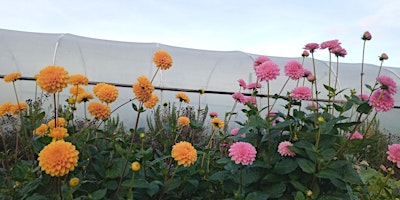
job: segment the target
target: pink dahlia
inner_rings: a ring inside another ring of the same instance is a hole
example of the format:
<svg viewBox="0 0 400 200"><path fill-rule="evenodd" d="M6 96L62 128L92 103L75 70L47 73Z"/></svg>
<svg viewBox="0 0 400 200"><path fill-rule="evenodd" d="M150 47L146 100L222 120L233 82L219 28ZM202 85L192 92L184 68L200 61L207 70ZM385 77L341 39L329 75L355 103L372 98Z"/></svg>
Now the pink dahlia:
<svg viewBox="0 0 400 200"><path fill-rule="evenodd" d="M388 156L387 157L388 160L394 163L396 163L398 168L400 168L400 144L393 144L388 146L388 151L386 152Z"/></svg>
<svg viewBox="0 0 400 200"><path fill-rule="evenodd" d="M350 140L357 139L363 139L363 136L357 131L356 131L352 134L349 132L346 133L346 137L350 139Z"/></svg>
<svg viewBox="0 0 400 200"><path fill-rule="evenodd" d="M312 53L316 50L314 49L318 49L319 48L319 44L315 43L309 43L303 48L311 52Z"/></svg>
<svg viewBox="0 0 400 200"><path fill-rule="evenodd" d="M242 93L236 92L232 95L232 96L234 100L240 102L240 103L244 103L245 101L245 97Z"/></svg>
<svg viewBox="0 0 400 200"><path fill-rule="evenodd" d="M320 49L324 49L328 48L329 50L333 49L341 44L336 38L335 40L331 40L324 42L321 43L320 48Z"/></svg>
<svg viewBox="0 0 400 200"><path fill-rule="evenodd" d="M254 68L255 70L258 66L267 61L271 61L268 57L264 56L260 56L255 60L253 66L254 64Z"/></svg>
<svg viewBox="0 0 400 200"><path fill-rule="evenodd" d="M249 103L255 105L256 103L256 97L254 96L246 96L245 95L243 104Z"/></svg>
<svg viewBox="0 0 400 200"><path fill-rule="evenodd" d="M306 86L301 86L294 88L291 92L291 97L296 100L310 100L312 95L312 92L310 88Z"/></svg>
<svg viewBox="0 0 400 200"><path fill-rule="evenodd" d="M362 37L362 40L371 40L372 38L371 34L369 33L371 32L365 31Z"/></svg>
<svg viewBox="0 0 400 200"><path fill-rule="evenodd" d="M382 75L377 78L377 82L381 84L381 89L382 89L388 92L393 95L394 94L397 92L397 89L395 81L390 77L388 76Z"/></svg>
<svg viewBox="0 0 400 200"><path fill-rule="evenodd" d="M243 79L239 79L238 82L241 88L242 87L245 91L246 87L246 84L244 80Z"/></svg>
<svg viewBox="0 0 400 200"><path fill-rule="evenodd" d="M218 113L216 112L210 112L209 115L211 118L218 117Z"/></svg>
<svg viewBox="0 0 400 200"><path fill-rule="evenodd" d="M341 46L338 46L334 47L332 50L331 48L331 52L333 55L334 53L336 57L345 57L347 55L347 51L343 48Z"/></svg>
<svg viewBox="0 0 400 200"><path fill-rule="evenodd" d="M260 81L268 81L276 79L279 74L280 69L277 64L271 61L266 61L257 67L256 72L256 74Z"/></svg>
<svg viewBox="0 0 400 200"><path fill-rule="evenodd" d="M303 68L303 77L306 78L310 75L312 75L312 72L310 70Z"/></svg>
<svg viewBox="0 0 400 200"><path fill-rule="evenodd" d="M357 96L359 97L361 101L367 101L369 98L370 97L366 94L358 94Z"/></svg>
<svg viewBox="0 0 400 200"><path fill-rule="evenodd" d="M256 154L257 152L254 146L253 147L250 143L244 142L236 142L232 144L229 149L229 156L231 156L231 159L237 164L241 163L243 165L251 165L255 159L256 158Z"/></svg>
<svg viewBox="0 0 400 200"><path fill-rule="evenodd" d="M255 88L260 88L263 86L259 83L249 83L246 88L250 90L257 89Z"/></svg>
<svg viewBox="0 0 400 200"><path fill-rule="evenodd" d="M231 130L230 133L230 134L234 136L237 135L238 132L240 128L235 128Z"/></svg>
<svg viewBox="0 0 400 200"><path fill-rule="evenodd" d="M377 112L382 111L386 112L394 107L394 99L393 95L390 94L381 89L376 89L378 90L374 91L372 95L370 96L369 105L374 107Z"/></svg>
<svg viewBox="0 0 400 200"><path fill-rule="evenodd" d="M289 156L294 157L296 155L295 152L290 149L289 150L289 146L293 146L294 145L290 142L288 141L285 141L281 142L278 146L278 151L281 155L282 156Z"/></svg>
<svg viewBox="0 0 400 200"><path fill-rule="evenodd" d="M303 66L298 62L294 60L289 60L291 61L288 61L284 68L285 73L289 78L293 80L297 80L302 77L303 77L304 73Z"/></svg>

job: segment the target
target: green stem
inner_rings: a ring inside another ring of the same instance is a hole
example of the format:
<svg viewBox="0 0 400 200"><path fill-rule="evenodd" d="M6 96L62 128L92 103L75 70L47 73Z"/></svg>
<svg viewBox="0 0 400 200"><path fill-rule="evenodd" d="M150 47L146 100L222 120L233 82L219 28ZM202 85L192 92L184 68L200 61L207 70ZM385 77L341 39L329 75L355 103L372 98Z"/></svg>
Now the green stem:
<svg viewBox="0 0 400 200"><path fill-rule="evenodd" d="M361 77L361 80L360 93L363 94L363 83L364 67L364 60L365 50L366 40L364 40L363 47L362 56L361 71L361 75L360 73Z"/></svg>

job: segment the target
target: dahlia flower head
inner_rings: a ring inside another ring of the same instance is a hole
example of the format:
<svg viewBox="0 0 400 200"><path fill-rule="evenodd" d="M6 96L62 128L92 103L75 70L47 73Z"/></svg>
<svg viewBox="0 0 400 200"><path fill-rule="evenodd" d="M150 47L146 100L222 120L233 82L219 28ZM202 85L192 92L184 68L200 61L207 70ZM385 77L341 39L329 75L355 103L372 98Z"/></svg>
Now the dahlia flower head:
<svg viewBox="0 0 400 200"><path fill-rule="evenodd" d="M380 61L387 60L388 60L388 55L386 53L382 53L380 57L379 58Z"/></svg>
<svg viewBox="0 0 400 200"><path fill-rule="evenodd" d="M152 92L150 99L148 101L144 102L144 106L147 108L154 108L157 104L159 100L157 95L153 93Z"/></svg>
<svg viewBox="0 0 400 200"><path fill-rule="evenodd" d="M213 119L212 117L211 123L214 128L216 128L223 129L225 125L224 123L220 118L214 117Z"/></svg>
<svg viewBox="0 0 400 200"><path fill-rule="evenodd" d="M253 64L255 70L259 65L260 65L265 62L270 61L271 61L268 57L264 56L260 56L257 58L256 59Z"/></svg>
<svg viewBox="0 0 400 200"><path fill-rule="evenodd" d="M388 160L396 164L397 167L400 168L400 144L393 144L388 146L387 157Z"/></svg>
<svg viewBox="0 0 400 200"><path fill-rule="evenodd" d="M218 113L214 111L212 112L210 112L209 115L211 118L218 117Z"/></svg>
<svg viewBox="0 0 400 200"><path fill-rule="evenodd" d="M47 66L38 73L35 77L39 86L42 90L46 92L51 93L62 92L63 88L67 87L69 78L68 73L63 67L57 66Z"/></svg>
<svg viewBox="0 0 400 200"><path fill-rule="evenodd" d="M347 51L339 45L340 46L337 46L332 49L331 48L331 53L338 57L340 56L341 57L345 57L347 55Z"/></svg>
<svg viewBox="0 0 400 200"><path fill-rule="evenodd" d="M256 97L254 96L244 96L244 100L243 103L245 106L248 102L249 103L253 105L256 105Z"/></svg>
<svg viewBox="0 0 400 200"><path fill-rule="evenodd" d="M179 99L180 103L181 102L189 103L190 102L190 98L184 93L183 92L179 92L176 94L176 98Z"/></svg>
<svg viewBox="0 0 400 200"><path fill-rule="evenodd" d="M118 95L118 90L116 87L116 86L104 83L100 83L102 84L97 84L93 89L93 93L97 96L100 101L107 103L111 103L115 101L117 99Z"/></svg>
<svg viewBox="0 0 400 200"><path fill-rule="evenodd" d="M262 87L261 83L249 83L248 85L247 83L246 89L251 90L255 89L260 88Z"/></svg>
<svg viewBox="0 0 400 200"><path fill-rule="evenodd" d="M173 62L171 56L165 51L163 50L159 50L155 52L153 56L153 61L159 69L163 70L167 70L168 69L172 66Z"/></svg>
<svg viewBox="0 0 400 200"><path fill-rule="evenodd" d="M382 89L386 91L390 94L392 95L396 94L397 90L396 82L390 77L385 75L382 75L376 78L377 82L380 83Z"/></svg>
<svg viewBox="0 0 400 200"><path fill-rule="evenodd" d="M374 107L377 112L383 111L384 112L391 110L394 106L394 99L393 95L389 94L390 93L386 91L379 88L380 89L375 90L369 98L369 105Z"/></svg>
<svg viewBox="0 0 400 200"><path fill-rule="evenodd" d="M79 74L72 74L74 75L70 75L69 79L69 83L73 85L87 85L88 83L88 79L85 75Z"/></svg>
<svg viewBox="0 0 400 200"><path fill-rule="evenodd" d="M178 123L182 126L188 126L190 123L190 119L189 118L185 116L182 116L178 118Z"/></svg>
<svg viewBox="0 0 400 200"><path fill-rule="evenodd" d="M362 40L371 40L372 38L372 36L370 32L368 31L366 31L363 33Z"/></svg>
<svg viewBox="0 0 400 200"><path fill-rule="evenodd" d="M280 153L282 157L283 156L287 156L294 157L296 155L295 152L288 148L291 146L292 146L294 145L290 142L288 141L285 141L281 142L278 146L278 153Z"/></svg>
<svg viewBox="0 0 400 200"><path fill-rule="evenodd" d="M293 99L300 100L310 100L312 96L312 92L310 88L306 86L299 86L295 88L291 91L291 96Z"/></svg>
<svg viewBox="0 0 400 200"><path fill-rule="evenodd" d="M176 144L172 147L171 156L174 160L178 162L178 165L182 165L185 167L187 167L193 164L197 159L197 152L195 148L193 147L191 143L184 141L182 141Z"/></svg>
<svg viewBox="0 0 400 200"><path fill-rule="evenodd" d="M356 139L363 139L363 137L361 133L357 131L356 131L352 134L349 132L346 133L346 137L351 140Z"/></svg>
<svg viewBox="0 0 400 200"><path fill-rule="evenodd" d="M23 76L22 75L20 72L14 72L9 74L5 76L4 77L4 81L7 82L11 82L15 81Z"/></svg>
<svg viewBox="0 0 400 200"><path fill-rule="evenodd" d="M302 64L294 60L291 60L287 62L284 68L285 74L287 76L291 79L293 80L297 80L304 76L304 70Z"/></svg>
<svg viewBox="0 0 400 200"><path fill-rule="evenodd" d="M137 82L133 84L133 91L137 100L144 102L148 101L151 97L154 90L154 86L152 84L146 76L140 76L137 78Z"/></svg>
<svg viewBox="0 0 400 200"><path fill-rule="evenodd" d="M280 69L278 65L272 61L268 61L264 62L256 68L256 75L260 81L265 81L267 82L276 79L278 75L279 77L280 71Z"/></svg>
<svg viewBox="0 0 400 200"><path fill-rule="evenodd" d="M369 98L370 97L366 94L359 94L357 95L361 101L367 101Z"/></svg>
<svg viewBox="0 0 400 200"><path fill-rule="evenodd" d="M231 156L231 159L237 164L247 165L251 165L254 161L256 157L257 152L255 147L249 143L245 142L236 142L232 144L229 149L229 156Z"/></svg>
<svg viewBox="0 0 400 200"><path fill-rule="evenodd" d="M323 42L320 45L320 49L324 49L328 48L329 50L333 49L338 46L340 46L341 43L336 39L335 40L331 40Z"/></svg>
<svg viewBox="0 0 400 200"><path fill-rule="evenodd" d="M65 142L64 140L59 140L52 142L44 147L40 152L38 156L39 165L42 171L54 177L64 176L74 169L78 164L78 158L79 153L73 144L69 142Z"/></svg>
<svg viewBox="0 0 400 200"><path fill-rule="evenodd" d="M319 48L319 44L317 43L308 43L308 45L307 43L303 49L310 51L312 53L317 49Z"/></svg>
<svg viewBox="0 0 400 200"><path fill-rule="evenodd" d="M243 79L239 79L238 82L240 87L243 88L244 91L246 88L246 83Z"/></svg>
<svg viewBox="0 0 400 200"><path fill-rule="evenodd" d="M96 117L97 118L103 120L107 119L110 115L110 109L108 105L102 103L96 102L91 102L88 106L88 110L91 115Z"/></svg>

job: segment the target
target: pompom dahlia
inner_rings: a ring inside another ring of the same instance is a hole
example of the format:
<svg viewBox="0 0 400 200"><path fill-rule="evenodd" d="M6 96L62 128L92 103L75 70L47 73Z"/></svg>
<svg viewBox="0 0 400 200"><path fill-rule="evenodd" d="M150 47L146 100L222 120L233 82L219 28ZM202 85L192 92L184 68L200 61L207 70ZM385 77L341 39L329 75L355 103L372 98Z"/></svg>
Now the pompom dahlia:
<svg viewBox="0 0 400 200"><path fill-rule="evenodd" d="M33 134L41 136L43 136L48 132L49 128L46 124L41 124L40 126L33 131Z"/></svg>
<svg viewBox="0 0 400 200"><path fill-rule="evenodd" d="M97 102L91 102L88 106L88 110L91 115L96 117L97 118L102 120L107 119L110 115L110 107L105 104Z"/></svg>
<svg viewBox="0 0 400 200"><path fill-rule="evenodd" d="M100 101L107 103L111 103L115 101L117 99L118 95L118 89L113 85L107 84L103 84L98 88L95 90L97 91L93 93L98 97Z"/></svg>
<svg viewBox="0 0 400 200"><path fill-rule="evenodd" d="M393 144L388 146L388 151L386 152L388 156L387 157L388 160L394 163L396 163L397 167L400 168L400 144Z"/></svg>
<svg viewBox="0 0 400 200"><path fill-rule="evenodd" d="M390 94L381 89L376 89L372 94L369 99L369 105L374 107L377 112L381 111L385 112L391 110L394 106L394 99L393 95Z"/></svg>
<svg viewBox="0 0 400 200"><path fill-rule="evenodd" d="M151 108L155 107L158 102L158 100L159 100L157 95L153 93L152 92L150 99L148 101L144 102L144 106L147 108Z"/></svg>
<svg viewBox="0 0 400 200"><path fill-rule="evenodd" d="M77 103L86 102L90 100L91 99L93 99L93 95L89 92L84 92L80 93L77 97Z"/></svg>
<svg viewBox="0 0 400 200"><path fill-rule="evenodd" d="M7 82L11 82L15 81L23 76L22 75L20 72L14 72L9 74L5 76L4 77L4 81Z"/></svg>
<svg viewBox="0 0 400 200"><path fill-rule="evenodd" d="M159 69L164 70L165 70L169 69L172 65L173 62L171 56L165 51L163 50L159 50L155 52L153 56L153 61Z"/></svg>
<svg viewBox="0 0 400 200"><path fill-rule="evenodd" d="M310 100L312 96L312 92L310 88L306 86L301 86L294 88L291 92L291 96L293 99L300 100Z"/></svg>
<svg viewBox="0 0 400 200"><path fill-rule="evenodd" d="M38 156L39 165L42 171L52 176L56 176L57 177L65 175L74 170L74 169L78 164L78 157L79 153L73 144L69 142L65 142L64 140L57 140L59 141L52 142L43 148L40 152Z"/></svg>
<svg viewBox="0 0 400 200"><path fill-rule="evenodd" d="M288 141L285 141L281 142L278 146L278 151L281 155L282 156L289 156L294 157L296 155L295 152L290 149L289 150L289 146L293 146L294 145L290 142Z"/></svg>
<svg viewBox="0 0 400 200"><path fill-rule="evenodd" d="M147 77L143 76L139 76L137 79L137 81L134 85L133 83L133 91L136 97L139 101L144 102L148 101L151 97L154 90L154 87Z"/></svg>
<svg viewBox="0 0 400 200"><path fill-rule="evenodd" d="M183 92L179 92L176 94L176 98L179 99L180 103L181 102L189 103L190 101L189 97L184 93Z"/></svg>
<svg viewBox="0 0 400 200"><path fill-rule="evenodd" d="M73 74L75 75L70 75L69 79L69 83L72 85L87 85L88 83L88 79L85 75L79 74Z"/></svg>
<svg viewBox="0 0 400 200"><path fill-rule="evenodd" d="M59 117L55 120L53 119L48 122L47 125L50 128L61 127L65 127L67 125L67 121L63 118Z"/></svg>
<svg viewBox="0 0 400 200"><path fill-rule="evenodd" d="M297 80L304 76L304 70L302 64L294 60L289 60L291 61L288 61L284 68L285 73L289 78L293 80Z"/></svg>
<svg viewBox="0 0 400 200"><path fill-rule="evenodd" d="M62 92L63 88L67 87L69 78L68 73L63 67L57 66L47 66L46 68L42 69L36 77L37 82L41 89L46 92L51 93Z"/></svg>
<svg viewBox="0 0 400 200"><path fill-rule="evenodd" d="M393 95L397 92L397 88L396 83L391 77L384 75L380 75L382 76L377 77L377 82L381 84L381 89L387 91L388 91L388 93Z"/></svg>
<svg viewBox="0 0 400 200"><path fill-rule="evenodd" d="M178 162L178 165L182 165L185 167L187 167L193 164L197 159L197 152L195 148L193 147L191 143L184 141L182 141L176 144L172 147L171 156L174 160Z"/></svg>
<svg viewBox="0 0 400 200"><path fill-rule="evenodd" d="M185 116L182 116L178 118L178 123L182 126L186 126L190 124L190 119L189 118Z"/></svg>
<svg viewBox="0 0 400 200"><path fill-rule="evenodd" d="M61 140L65 137L69 136L68 131L66 128L62 127L54 127L56 128L51 128L50 131L49 136L56 140Z"/></svg>
<svg viewBox="0 0 400 200"><path fill-rule="evenodd" d="M251 165L254 161L256 157L257 152L255 147L249 143L245 142L236 142L232 144L229 149L229 156L231 156L231 159L237 164L247 165Z"/></svg>
<svg viewBox="0 0 400 200"><path fill-rule="evenodd" d="M276 79L277 77L280 73L280 69L278 65L272 61L267 61L265 62L264 62L256 68L256 74L259 80L268 82L268 81Z"/></svg>
<svg viewBox="0 0 400 200"><path fill-rule="evenodd" d="M264 56L260 56L257 58L256 59L253 64L255 70L259 65L260 65L265 62L270 61L271 61L268 57Z"/></svg>

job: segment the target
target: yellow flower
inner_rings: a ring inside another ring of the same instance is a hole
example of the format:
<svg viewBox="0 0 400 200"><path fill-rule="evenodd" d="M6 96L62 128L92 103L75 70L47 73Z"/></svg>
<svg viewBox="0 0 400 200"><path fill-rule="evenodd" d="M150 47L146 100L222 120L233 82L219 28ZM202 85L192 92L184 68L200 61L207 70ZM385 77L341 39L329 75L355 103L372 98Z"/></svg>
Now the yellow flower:
<svg viewBox="0 0 400 200"><path fill-rule="evenodd" d="M188 117L182 116L178 118L178 123L182 126L186 126L190 124L190 119Z"/></svg>
<svg viewBox="0 0 400 200"><path fill-rule="evenodd" d="M74 97L69 97L67 100L68 104L72 105L76 103L74 102L76 102Z"/></svg>
<svg viewBox="0 0 400 200"><path fill-rule="evenodd" d="M19 112L27 110L28 106L25 102L18 102L17 104L13 104L13 108L10 110L11 114L15 114L13 115L19 114Z"/></svg>
<svg viewBox="0 0 400 200"><path fill-rule="evenodd" d="M179 99L180 102L184 101L185 103L189 103L190 101L189 97L184 93L183 92L179 92L176 94L176 98Z"/></svg>
<svg viewBox="0 0 400 200"><path fill-rule="evenodd" d="M139 162L136 161L132 163L131 168L133 172L136 172L140 170L140 166L141 167Z"/></svg>
<svg viewBox="0 0 400 200"><path fill-rule="evenodd" d="M100 83L96 84L93 88L93 95L94 93L97 97L97 92L104 86L108 84L105 83Z"/></svg>
<svg viewBox="0 0 400 200"><path fill-rule="evenodd" d="M65 137L69 136L68 131L66 128L62 127L57 127L55 128L51 128L50 131L49 136L53 138L54 139L58 140L62 140Z"/></svg>
<svg viewBox="0 0 400 200"><path fill-rule="evenodd" d="M67 87L68 83L69 75L68 77L68 72L63 69L65 68L58 66L47 66L47 67L41 70L37 76L37 82L41 89L46 92L51 93L61 92L63 88Z"/></svg>
<svg viewBox="0 0 400 200"><path fill-rule="evenodd" d="M144 106L147 108L151 108L155 107L155 106L158 102L158 96L156 94L152 93L151 98L143 104L145 105Z"/></svg>
<svg viewBox="0 0 400 200"><path fill-rule="evenodd" d="M87 92L82 92L84 93L80 93L77 97L77 103L81 103L82 101L85 102L90 101L88 100L93 99L93 95L91 93Z"/></svg>
<svg viewBox="0 0 400 200"><path fill-rule="evenodd" d="M88 83L88 79L85 75L79 74L74 74L69 77L69 83L73 85L87 85Z"/></svg>
<svg viewBox="0 0 400 200"><path fill-rule="evenodd" d="M14 104L10 102L4 102L0 107L0 117L1 117L8 113L8 114L12 113L14 108Z"/></svg>
<svg viewBox="0 0 400 200"><path fill-rule="evenodd" d="M145 136L144 132L143 134L142 132L140 135L140 138L144 138Z"/></svg>
<svg viewBox="0 0 400 200"><path fill-rule="evenodd" d="M40 136L44 136L48 131L49 127L45 124L41 124L40 126L33 131L33 134L40 135Z"/></svg>
<svg viewBox="0 0 400 200"><path fill-rule="evenodd" d="M105 104L100 103L96 102L91 102L88 106L88 110L91 115L94 116L99 119L103 120L109 117L110 113L110 107Z"/></svg>
<svg viewBox="0 0 400 200"><path fill-rule="evenodd" d="M171 67L173 62L171 57L166 51L162 50L159 50L155 52L153 57L153 61L159 69L164 70L166 70L170 68Z"/></svg>
<svg viewBox="0 0 400 200"><path fill-rule="evenodd" d="M58 117L56 123L57 127L65 127L67 125L67 121L64 118ZM55 128L55 120L53 119L49 121L47 125L51 128Z"/></svg>
<svg viewBox="0 0 400 200"><path fill-rule="evenodd" d="M184 165L184 167L187 167L194 163L197 159L197 152L195 148L193 147L191 143L185 141L181 141L173 146L172 148L171 155L174 160L178 161L178 165Z"/></svg>
<svg viewBox="0 0 400 200"><path fill-rule="evenodd" d="M14 72L9 74L5 76L4 77L4 81L7 82L11 82L15 81L23 76L21 74L20 72Z"/></svg>
<svg viewBox="0 0 400 200"><path fill-rule="evenodd" d="M198 90L200 94L201 95L205 93L205 90L202 88Z"/></svg>
<svg viewBox="0 0 400 200"><path fill-rule="evenodd" d="M65 142L64 140L56 140L58 141L52 142L43 148L40 152L38 156L39 165L42 171L52 176L62 176L67 174L75 168L78 164L78 157L79 153L73 144L69 142Z"/></svg>
<svg viewBox="0 0 400 200"><path fill-rule="evenodd" d="M211 121L212 126L216 128L223 129L224 127L224 122L220 119L215 117L215 119L214 117Z"/></svg>
<svg viewBox="0 0 400 200"><path fill-rule="evenodd" d="M77 96L82 93L86 91L85 90L83 87L78 86L74 85L76 86L73 86L70 88L69 93L73 96Z"/></svg>
<svg viewBox="0 0 400 200"><path fill-rule="evenodd" d="M79 178L75 177L73 178L71 178L69 182L70 187L76 187L79 183L80 182Z"/></svg>
<svg viewBox="0 0 400 200"><path fill-rule="evenodd" d="M118 95L118 89L113 85L108 84L104 83L101 83L99 86L93 89L95 96L97 96L98 97L100 101L107 103L111 103L115 101L117 99Z"/></svg>
<svg viewBox="0 0 400 200"><path fill-rule="evenodd" d="M154 90L154 87L147 77L143 76L140 76L136 79L138 80L137 82L133 84L133 91L136 97L139 101L144 102L148 101L151 97Z"/></svg>

